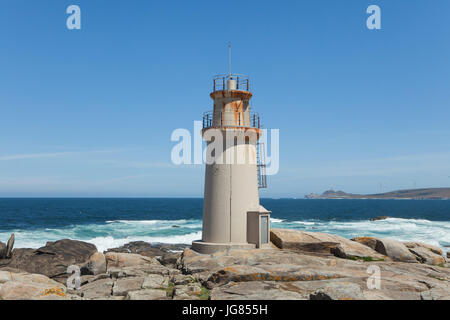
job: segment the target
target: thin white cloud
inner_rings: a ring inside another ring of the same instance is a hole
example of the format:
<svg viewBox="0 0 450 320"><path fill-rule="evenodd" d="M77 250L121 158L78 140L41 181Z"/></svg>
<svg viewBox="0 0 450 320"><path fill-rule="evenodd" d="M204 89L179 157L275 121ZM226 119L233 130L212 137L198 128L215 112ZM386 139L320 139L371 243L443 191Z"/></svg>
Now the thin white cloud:
<svg viewBox="0 0 450 320"><path fill-rule="evenodd" d="M18 154L10 155L0 156L0 161L20 160L23 159L31 159L44 158L57 157L71 155L76 154L76 152L57 152L55 153L45 153L25 154Z"/></svg>
<svg viewBox="0 0 450 320"><path fill-rule="evenodd" d="M30 159L49 158L60 157L78 155L94 153L107 153L117 151L115 150L96 150L92 151L88 151L64 152L42 153L19 154L7 155L0 156L0 161L8 161L15 160Z"/></svg>

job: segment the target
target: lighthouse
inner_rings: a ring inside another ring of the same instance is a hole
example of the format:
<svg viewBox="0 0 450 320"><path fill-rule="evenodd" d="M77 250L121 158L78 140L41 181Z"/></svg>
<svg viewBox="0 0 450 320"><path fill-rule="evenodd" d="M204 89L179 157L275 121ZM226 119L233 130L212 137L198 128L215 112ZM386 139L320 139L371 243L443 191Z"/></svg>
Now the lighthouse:
<svg viewBox="0 0 450 320"><path fill-rule="evenodd" d="M210 96L214 103L213 110L203 114L203 123L202 136L206 143L206 162L204 194L202 240L192 242L192 249L198 252L207 254L220 250L231 248L263 248L269 246L270 234L270 212L260 205L259 188L266 188L266 182L264 158L264 145L259 142L262 134L261 120L258 113L254 113L249 103L252 97L248 75L229 74L219 75L213 78L213 90Z"/></svg>

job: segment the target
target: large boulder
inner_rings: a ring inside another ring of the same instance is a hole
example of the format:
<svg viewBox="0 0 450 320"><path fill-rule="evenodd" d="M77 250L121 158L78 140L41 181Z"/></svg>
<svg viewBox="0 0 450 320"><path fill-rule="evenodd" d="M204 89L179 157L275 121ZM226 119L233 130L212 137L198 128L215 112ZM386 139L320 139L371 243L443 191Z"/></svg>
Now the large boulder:
<svg viewBox="0 0 450 320"><path fill-rule="evenodd" d="M364 245L373 249L379 253L387 256L394 261L413 263L417 263L418 262L415 255L401 242L393 239L384 238L380 239L371 237L356 237L351 240L355 242Z"/></svg>
<svg viewBox="0 0 450 320"><path fill-rule="evenodd" d="M106 273L107 268L106 265L106 259L104 254L99 252L96 252L90 257L88 261L81 269L81 273L84 275L97 275Z"/></svg>
<svg viewBox="0 0 450 320"><path fill-rule="evenodd" d="M373 237L354 237L356 238L352 238L351 240L367 246L376 251L377 249L378 239Z"/></svg>
<svg viewBox="0 0 450 320"><path fill-rule="evenodd" d="M47 242L46 246L36 249L14 249L11 259L0 261L0 267L5 267L12 268L31 273L41 274L60 282L65 283L68 276L67 272L67 268L72 265L81 265L85 263L93 253L97 252L95 245L80 241L66 239L53 242Z"/></svg>
<svg viewBox="0 0 450 320"><path fill-rule="evenodd" d="M45 276L37 274L19 273L15 273L4 271L0 271L0 300L43 300L66 299L68 298L65 286Z"/></svg>
<svg viewBox="0 0 450 320"><path fill-rule="evenodd" d="M410 252L414 254L419 262L428 264L433 265L442 265L447 262L443 254L443 251L439 248L431 245L418 242L404 242L404 245L408 248Z"/></svg>
<svg viewBox="0 0 450 320"><path fill-rule="evenodd" d="M285 229L271 229L271 240L279 249L289 249L301 252L310 252L318 254L328 253L341 258L376 260L383 260L387 257L366 246L342 237L334 235L316 232L306 232L297 230Z"/></svg>

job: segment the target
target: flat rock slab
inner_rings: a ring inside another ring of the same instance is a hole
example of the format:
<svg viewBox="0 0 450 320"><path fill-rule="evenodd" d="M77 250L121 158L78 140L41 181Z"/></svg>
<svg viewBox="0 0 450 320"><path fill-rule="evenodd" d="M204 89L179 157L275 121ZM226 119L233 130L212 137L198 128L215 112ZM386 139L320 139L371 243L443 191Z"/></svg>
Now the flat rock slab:
<svg viewBox="0 0 450 320"><path fill-rule="evenodd" d="M310 300L365 300L361 287L358 284L350 282L345 282L331 282L325 285L318 290L310 294Z"/></svg>
<svg viewBox="0 0 450 320"><path fill-rule="evenodd" d="M293 281L303 281L322 280L347 277L351 275L351 272L344 272L334 271L333 268L323 269L292 265L293 264L285 265L279 264L277 265L261 265L257 267L245 265L237 265L224 268L212 274L208 281L217 284L222 284L230 282L268 281L280 281L284 282Z"/></svg>
<svg viewBox="0 0 450 320"><path fill-rule="evenodd" d="M106 278L108 279L102 279L95 281L89 283L83 286L78 290L77 289L77 294L84 298L92 299L109 298L112 294L112 290L114 282L112 279Z"/></svg>
<svg viewBox="0 0 450 320"><path fill-rule="evenodd" d="M127 295L129 291L133 291L141 289L143 284L144 278L140 277L126 277L128 278L123 278L119 279L114 283L112 291L114 296L125 296Z"/></svg>
<svg viewBox="0 0 450 320"><path fill-rule="evenodd" d="M166 300L168 299L167 294L165 290L155 289L142 289L144 290L132 291L128 292L126 299L127 300Z"/></svg>
<svg viewBox="0 0 450 320"><path fill-rule="evenodd" d="M355 257L360 258L387 259L387 257L367 246L351 240L335 235L316 232L306 232L297 230L285 229L271 229L271 240L279 249L289 249L302 252L324 253L325 252L343 258Z"/></svg>
<svg viewBox="0 0 450 320"><path fill-rule="evenodd" d="M0 297L4 300L64 300L67 298L65 292L62 288L55 285L49 285L33 283L18 282L14 281L10 281L2 285L0 289Z"/></svg>
<svg viewBox="0 0 450 320"><path fill-rule="evenodd" d="M157 274L151 274L147 276L146 276L143 281L142 286L143 289L156 289L167 288L169 285L169 278L168 276L164 276Z"/></svg>
<svg viewBox="0 0 450 320"><path fill-rule="evenodd" d="M134 241L117 248L108 249L105 253L111 252L124 253L131 253L149 257L161 257L169 253L176 251L182 252L186 247L189 247L189 245L183 244L164 244L160 243L154 244L142 241ZM176 261L171 261L174 263Z"/></svg>
<svg viewBox="0 0 450 320"><path fill-rule="evenodd" d="M144 265L132 266L120 268L118 267L112 267L108 268L107 274L112 278L135 277L144 277L150 274L156 274L164 276L173 276L181 274L181 270L166 267L159 264L146 264Z"/></svg>
<svg viewBox="0 0 450 320"><path fill-rule="evenodd" d="M137 254L118 253L114 252L108 252L105 256L106 258L108 271L111 268L118 268L131 267L152 264L159 264L159 262L155 259Z"/></svg>
<svg viewBox="0 0 450 320"><path fill-rule="evenodd" d="M210 294L211 300L304 300L308 299L308 295L303 295L299 293L282 289L279 283L273 282L257 281L259 282L243 282L237 283L231 282L223 286L213 288Z"/></svg>

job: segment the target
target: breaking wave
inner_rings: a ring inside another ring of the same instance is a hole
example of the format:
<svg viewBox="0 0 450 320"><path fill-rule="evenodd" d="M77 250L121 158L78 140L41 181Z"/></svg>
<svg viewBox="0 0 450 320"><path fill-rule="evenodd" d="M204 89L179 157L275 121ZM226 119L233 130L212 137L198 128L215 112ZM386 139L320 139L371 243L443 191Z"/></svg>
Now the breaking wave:
<svg viewBox="0 0 450 320"><path fill-rule="evenodd" d="M273 223L273 227L282 228L291 228L305 231L320 232L335 234L348 238L363 236L368 236L390 238L405 241L418 241L441 247L445 251L449 250L450 242L450 221L431 221L423 219L388 218L388 219L375 221L365 220L341 221L322 221L318 220L298 221L285 221L281 223Z"/></svg>
<svg viewBox="0 0 450 320"><path fill-rule="evenodd" d="M79 224L58 228L50 228L14 230L16 237L15 247L37 248L43 246L48 241L54 241L66 238L84 241L95 244L100 251L120 246L133 241L144 241L152 243L180 243L189 244L193 241L201 238L202 221L198 219L180 219L178 220L111 220L101 223ZM336 220L292 220L277 218L271 218L271 225L275 228L288 228L306 231L321 232L336 234L348 238L360 236L368 236L392 238L403 241L418 241L441 247L445 251L449 251L450 241L450 221L431 221L423 219L414 219L392 218L377 221L361 220L340 221ZM5 242L9 238L11 231L1 230L0 235L0 241Z"/></svg>
<svg viewBox="0 0 450 320"><path fill-rule="evenodd" d="M95 244L100 252L107 249L117 247L133 241L144 241L152 243L169 243L173 244L178 243L189 244L195 240L201 239L201 232L202 224L201 220L111 220L104 223L94 224L87 224L73 225L61 228L46 228L34 230L14 230L16 236L15 247L34 248L38 248L45 245L46 241L54 241L66 238L84 241ZM10 235L11 231L2 231L0 234L0 241L6 241Z"/></svg>

